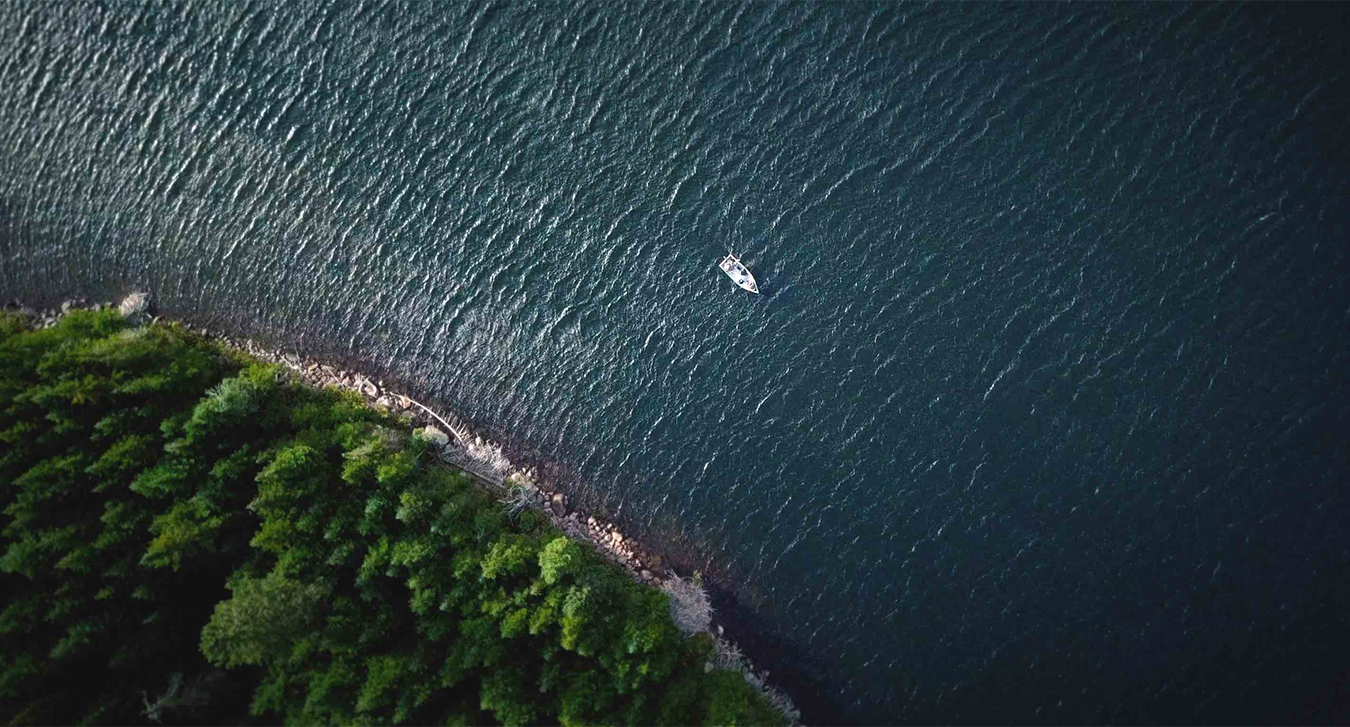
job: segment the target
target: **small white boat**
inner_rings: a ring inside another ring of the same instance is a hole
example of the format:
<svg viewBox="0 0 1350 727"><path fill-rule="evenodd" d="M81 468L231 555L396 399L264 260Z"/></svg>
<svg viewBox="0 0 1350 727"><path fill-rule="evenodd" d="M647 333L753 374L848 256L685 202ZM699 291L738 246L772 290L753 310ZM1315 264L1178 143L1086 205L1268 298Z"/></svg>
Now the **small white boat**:
<svg viewBox="0 0 1350 727"><path fill-rule="evenodd" d="M719 262L719 268L724 272L742 289L752 293L759 293L756 281L751 273L734 254L729 254Z"/></svg>

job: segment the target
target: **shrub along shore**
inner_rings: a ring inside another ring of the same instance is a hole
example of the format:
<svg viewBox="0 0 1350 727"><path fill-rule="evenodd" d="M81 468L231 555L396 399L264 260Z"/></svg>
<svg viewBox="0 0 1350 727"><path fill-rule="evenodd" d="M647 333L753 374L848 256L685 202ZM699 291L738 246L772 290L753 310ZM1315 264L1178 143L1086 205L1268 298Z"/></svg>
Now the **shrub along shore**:
<svg viewBox="0 0 1350 727"><path fill-rule="evenodd" d="M119 307L63 305L60 312L7 311L0 319L0 532L0 584L5 594L0 619L0 716L11 723L172 722L755 724L794 722L798 713L727 641L710 632L708 598L696 579L680 578L611 526L569 509L566 497L511 466L498 448L377 381L239 341L213 340L182 325L150 318L146 297L132 294Z"/></svg>

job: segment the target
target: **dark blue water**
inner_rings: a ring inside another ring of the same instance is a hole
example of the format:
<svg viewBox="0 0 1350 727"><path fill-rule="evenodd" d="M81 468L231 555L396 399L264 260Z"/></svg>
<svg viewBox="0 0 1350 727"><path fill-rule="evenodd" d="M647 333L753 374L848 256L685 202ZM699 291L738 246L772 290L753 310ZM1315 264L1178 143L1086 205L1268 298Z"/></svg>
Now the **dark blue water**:
<svg viewBox="0 0 1350 727"><path fill-rule="evenodd" d="M564 479L577 497L716 583L725 621L816 722L1321 722L1350 720L1350 599L1347 234L1347 5L1193 4L480 5L226 2L157 5L18 2L0 5L0 292L38 302L149 289L162 311L371 368L450 408ZM713 265L729 248L743 254L765 294L741 294Z"/></svg>

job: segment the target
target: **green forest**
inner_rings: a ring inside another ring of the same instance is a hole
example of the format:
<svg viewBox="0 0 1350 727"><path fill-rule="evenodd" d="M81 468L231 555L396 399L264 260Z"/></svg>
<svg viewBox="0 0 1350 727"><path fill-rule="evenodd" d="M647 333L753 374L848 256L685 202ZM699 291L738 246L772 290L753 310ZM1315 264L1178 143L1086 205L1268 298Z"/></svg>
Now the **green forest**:
<svg viewBox="0 0 1350 727"><path fill-rule="evenodd" d="M51 328L35 329L17 315L0 316L0 607L0 719L11 724L781 724L783 719L739 672L711 668L709 636L684 637L672 623L665 593L637 583L533 511L513 513L431 456L408 422L366 405L355 393L296 385L284 371L228 350L175 324L132 327L115 310L70 312Z"/></svg>

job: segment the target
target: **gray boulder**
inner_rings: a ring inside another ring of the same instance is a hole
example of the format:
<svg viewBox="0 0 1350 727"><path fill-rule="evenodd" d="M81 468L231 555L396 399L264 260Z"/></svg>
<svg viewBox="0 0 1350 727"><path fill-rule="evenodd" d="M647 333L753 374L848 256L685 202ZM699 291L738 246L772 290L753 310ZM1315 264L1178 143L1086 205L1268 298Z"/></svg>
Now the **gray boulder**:
<svg viewBox="0 0 1350 727"><path fill-rule="evenodd" d="M419 430L421 434L439 448L444 448L448 446L449 440L449 436L445 432L438 428L433 426L428 426Z"/></svg>
<svg viewBox="0 0 1350 727"><path fill-rule="evenodd" d="M123 299L119 306L119 311L124 317L129 318L148 313L150 308L150 298L147 294L139 292L133 292Z"/></svg>

